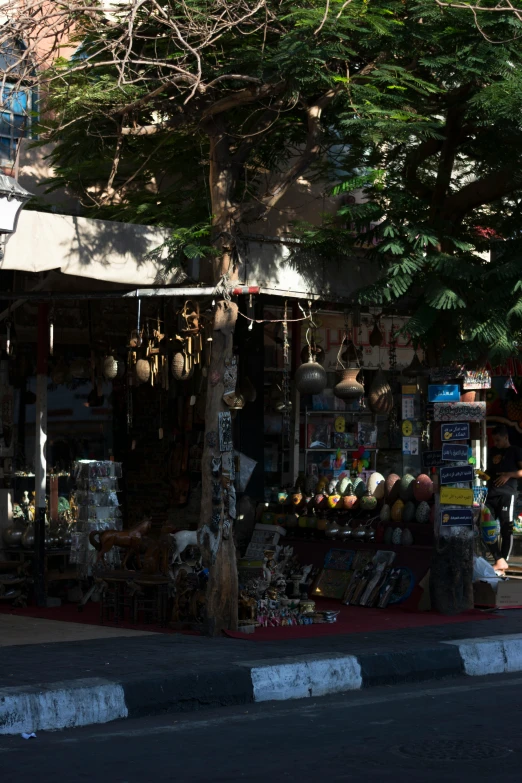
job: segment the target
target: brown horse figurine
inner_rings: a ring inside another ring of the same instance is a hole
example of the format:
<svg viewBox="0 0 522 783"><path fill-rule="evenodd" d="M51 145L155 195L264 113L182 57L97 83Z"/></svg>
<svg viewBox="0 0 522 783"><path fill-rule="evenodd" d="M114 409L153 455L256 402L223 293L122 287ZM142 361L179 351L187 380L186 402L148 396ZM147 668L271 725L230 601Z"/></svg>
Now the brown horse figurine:
<svg viewBox="0 0 522 783"><path fill-rule="evenodd" d="M136 554L138 567L141 568L140 552L142 544L142 539L149 531L152 523L152 519L144 519L140 524L129 530L124 530L120 531L116 530L92 531L89 535L89 541L98 553L96 560L97 564L102 559L105 563L105 555L115 546L128 550L125 555L122 565L124 569L128 559L132 553Z"/></svg>

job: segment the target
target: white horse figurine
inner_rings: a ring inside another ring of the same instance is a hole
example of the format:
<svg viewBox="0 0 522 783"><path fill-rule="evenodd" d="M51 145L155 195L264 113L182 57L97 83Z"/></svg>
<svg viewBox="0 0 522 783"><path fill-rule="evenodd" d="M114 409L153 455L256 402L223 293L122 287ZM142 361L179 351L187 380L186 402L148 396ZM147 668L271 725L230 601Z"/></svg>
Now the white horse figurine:
<svg viewBox="0 0 522 783"><path fill-rule="evenodd" d="M188 546L199 546L198 537L198 531L182 530L175 533L171 533L170 536L173 541L173 551L171 563L174 564L182 564L181 555Z"/></svg>

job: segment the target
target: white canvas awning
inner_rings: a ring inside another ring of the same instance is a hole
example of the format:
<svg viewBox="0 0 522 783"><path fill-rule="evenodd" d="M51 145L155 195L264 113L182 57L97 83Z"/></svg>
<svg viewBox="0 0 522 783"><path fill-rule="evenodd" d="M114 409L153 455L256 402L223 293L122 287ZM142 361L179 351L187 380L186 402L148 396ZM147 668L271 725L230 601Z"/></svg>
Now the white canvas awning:
<svg viewBox="0 0 522 783"><path fill-rule="evenodd" d="M0 269L39 273L58 269L64 274L96 280L118 283L123 286L148 286L180 283L187 277L178 270L165 274L162 258L152 259L149 254L161 246L169 236L169 229L99 220L27 210L23 210L20 216L17 231L7 241L4 256L0 261Z"/></svg>

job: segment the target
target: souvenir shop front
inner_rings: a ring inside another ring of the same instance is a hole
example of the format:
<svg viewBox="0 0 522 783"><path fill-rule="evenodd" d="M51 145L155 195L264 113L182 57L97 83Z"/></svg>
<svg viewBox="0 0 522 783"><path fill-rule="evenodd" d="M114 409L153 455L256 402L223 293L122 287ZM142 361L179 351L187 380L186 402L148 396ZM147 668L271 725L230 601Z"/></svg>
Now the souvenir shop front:
<svg viewBox="0 0 522 783"><path fill-rule="evenodd" d="M205 408L215 312L214 297L157 297L140 302L114 298L74 299L72 295L45 308L35 302L19 307L4 329L1 370L3 503L0 609L78 621L151 626L163 631L204 630L208 569L202 561L198 528L201 510L203 449L210 446L223 471L226 454L232 454L225 476L220 476L237 550L239 585L239 628L228 633L255 640L411 626L451 621L433 610L429 576L441 524L450 532L458 529L464 490L468 513L477 515L483 493L475 470L486 465L485 409L489 375L454 369L431 370L407 339L407 317L375 311L364 312L248 294L240 298L231 352L225 363L223 403L216 443L205 443ZM45 541L37 541L38 487L45 488ZM37 463L41 448L42 387L47 414L45 470ZM43 369L37 336L45 332L48 338ZM457 610L472 609L474 600L465 594Z"/></svg>
<svg viewBox="0 0 522 783"><path fill-rule="evenodd" d="M484 475L487 459L486 396L491 397L491 368L471 372L462 367L430 368L408 340L406 317L378 312L336 312L333 308L297 309L265 305L265 393L264 444L265 489L252 538L239 562L240 588L240 624L253 624L252 597L257 601L256 638L263 639L392 628L448 622L461 611L473 611L473 555L484 553L477 537L489 535L483 504L487 494ZM453 604L447 599L446 587L456 597ZM447 540L450 544L446 555L439 555Z"/></svg>

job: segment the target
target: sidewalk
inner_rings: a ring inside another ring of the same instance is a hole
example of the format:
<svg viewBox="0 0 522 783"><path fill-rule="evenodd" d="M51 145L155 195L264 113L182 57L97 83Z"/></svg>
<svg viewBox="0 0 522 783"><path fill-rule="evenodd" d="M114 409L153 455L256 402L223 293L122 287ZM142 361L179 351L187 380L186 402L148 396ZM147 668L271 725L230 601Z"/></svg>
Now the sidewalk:
<svg viewBox="0 0 522 783"><path fill-rule="evenodd" d="M85 626L16 617L20 642L30 634L32 643L19 643L1 648L0 691L0 733L11 734L25 731L48 730L107 722L115 719L271 700L304 698L372 686L437 679L445 677L522 671L522 611L511 610L486 621L473 621L421 628L334 636L285 642L255 642L224 638L212 639L188 635L148 633L92 626ZM57 638L61 640L34 642L38 635L41 640Z"/></svg>

